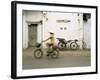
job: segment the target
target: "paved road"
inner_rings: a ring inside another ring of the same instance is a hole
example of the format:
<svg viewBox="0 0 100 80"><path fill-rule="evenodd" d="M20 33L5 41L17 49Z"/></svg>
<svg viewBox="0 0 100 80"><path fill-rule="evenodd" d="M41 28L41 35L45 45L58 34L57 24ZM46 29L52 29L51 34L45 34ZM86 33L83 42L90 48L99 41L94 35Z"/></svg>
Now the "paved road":
<svg viewBox="0 0 100 80"><path fill-rule="evenodd" d="M35 59L33 55L33 48L29 48L25 50L23 50L23 69L34 69L49 68L56 68L71 67L77 67L86 66L90 66L90 62L91 64L90 59L90 50L83 50L69 51L60 51L60 55L59 58L55 59L48 58L45 54L43 57L44 58L39 59Z"/></svg>

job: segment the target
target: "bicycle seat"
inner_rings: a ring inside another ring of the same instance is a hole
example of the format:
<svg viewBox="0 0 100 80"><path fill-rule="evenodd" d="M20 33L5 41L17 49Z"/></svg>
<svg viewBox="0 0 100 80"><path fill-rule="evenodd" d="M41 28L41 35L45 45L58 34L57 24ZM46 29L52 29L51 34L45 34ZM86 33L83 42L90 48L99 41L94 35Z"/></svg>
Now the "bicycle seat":
<svg viewBox="0 0 100 80"><path fill-rule="evenodd" d="M36 43L36 47L40 47L41 45L41 43Z"/></svg>
<svg viewBox="0 0 100 80"><path fill-rule="evenodd" d="M74 40L76 42L79 40Z"/></svg>

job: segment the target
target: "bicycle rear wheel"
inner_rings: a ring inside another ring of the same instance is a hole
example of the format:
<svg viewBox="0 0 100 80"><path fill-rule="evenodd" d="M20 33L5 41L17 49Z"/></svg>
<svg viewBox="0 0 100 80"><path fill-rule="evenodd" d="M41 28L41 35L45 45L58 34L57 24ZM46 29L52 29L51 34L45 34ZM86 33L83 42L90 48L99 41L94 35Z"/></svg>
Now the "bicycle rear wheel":
<svg viewBox="0 0 100 80"><path fill-rule="evenodd" d="M74 50L78 49L78 44L76 42L72 42L70 45L70 47L73 51Z"/></svg>
<svg viewBox="0 0 100 80"><path fill-rule="evenodd" d="M51 55L51 58L58 58L59 56L59 50L55 50L51 53L50 57Z"/></svg>

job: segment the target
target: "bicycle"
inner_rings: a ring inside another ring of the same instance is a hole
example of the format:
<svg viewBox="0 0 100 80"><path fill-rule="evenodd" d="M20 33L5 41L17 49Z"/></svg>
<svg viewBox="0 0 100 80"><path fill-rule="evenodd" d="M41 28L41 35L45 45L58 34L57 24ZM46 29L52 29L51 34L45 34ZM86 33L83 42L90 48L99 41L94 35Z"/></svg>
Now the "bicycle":
<svg viewBox="0 0 100 80"><path fill-rule="evenodd" d="M38 59L42 58L44 54L44 52L46 52L48 57L49 56L52 58L58 58L59 56L59 48L55 45L49 45L49 47L45 49L43 47L41 43L37 43L36 48L34 51L34 57Z"/></svg>

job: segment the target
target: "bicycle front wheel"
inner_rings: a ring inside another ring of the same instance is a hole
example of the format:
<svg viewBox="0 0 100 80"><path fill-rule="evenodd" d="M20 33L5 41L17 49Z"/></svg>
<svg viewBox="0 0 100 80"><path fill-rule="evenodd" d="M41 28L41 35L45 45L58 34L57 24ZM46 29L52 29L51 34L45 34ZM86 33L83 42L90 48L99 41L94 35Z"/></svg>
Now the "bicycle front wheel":
<svg viewBox="0 0 100 80"><path fill-rule="evenodd" d="M36 49L34 52L34 57L38 59L39 59L43 56L43 52L39 49Z"/></svg>

